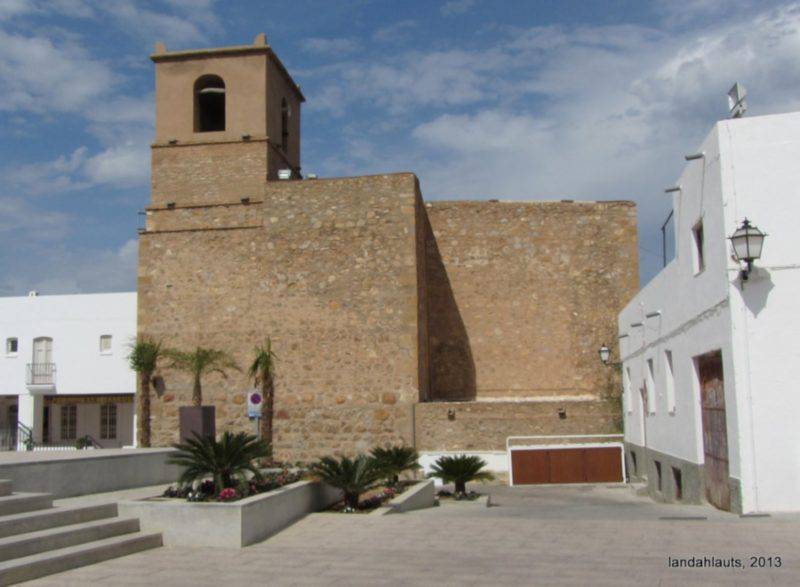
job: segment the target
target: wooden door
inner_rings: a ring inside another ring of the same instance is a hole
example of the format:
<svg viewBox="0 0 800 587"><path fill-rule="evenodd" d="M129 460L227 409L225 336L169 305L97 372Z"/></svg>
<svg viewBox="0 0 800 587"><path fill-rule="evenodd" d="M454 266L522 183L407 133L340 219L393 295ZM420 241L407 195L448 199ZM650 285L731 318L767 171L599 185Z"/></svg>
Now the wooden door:
<svg viewBox="0 0 800 587"><path fill-rule="evenodd" d="M711 504L722 510L730 510L730 495L729 466L724 389L724 382L721 351L715 351L698 357L696 361L700 385L704 451L705 461L704 468L706 497Z"/></svg>

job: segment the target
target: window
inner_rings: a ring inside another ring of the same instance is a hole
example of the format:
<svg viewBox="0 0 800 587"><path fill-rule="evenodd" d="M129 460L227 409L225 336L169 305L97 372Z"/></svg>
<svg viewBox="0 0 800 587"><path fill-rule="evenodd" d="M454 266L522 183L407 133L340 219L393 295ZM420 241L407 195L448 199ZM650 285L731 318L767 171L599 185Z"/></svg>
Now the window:
<svg viewBox="0 0 800 587"><path fill-rule="evenodd" d="M194 91L194 132L205 132L224 131L226 124L226 95L225 82L217 75L204 75L195 82Z"/></svg>
<svg viewBox="0 0 800 587"><path fill-rule="evenodd" d="M630 390L631 386L631 381L630 368L627 366L623 372L623 395L626 406L627 412L632 414L633 408Z"/></svg>
<svg viewBox="0 0 800 587"><path fill-rule="evenodd" d="M669 413L674 414L676 410L675 388L673 366L672 352L669 349L664 351L665 384L667 407Z"/></svg>
<svg viewBox="0 0 800 587"><path fill-rule="evenodd" d="M660 461L654 461L656 472L656 478L657 490L661 493L663 485L662 478L662 469Z"/></svg>
<svg viewBox="0 0 800 587"><path fill-rule="evenodd" d="M703 271L705 267L704 252L704 232L702 219L692 228L694 247L694 273L697 274Z"/></svg>
<svg viewBox="0 0 800 587"><path fill-rule="evenodd" d="M117 435L117 404L101 404L100 421L100 435L101 439L116 439Z"/></svg>
<svg viewBox="0 0 800 587"><path fill-rule="evenodd" d="M112 350L112 335L100 335L100 354L111 354Z"/></svg>
<svg viewBox="0 0 800 587"><path fill-rule="evenodd" d="M683 497L682 480L682 473L680 469L672 466L672 470L675 488L675 501L681 501Z"/></svg>
<svg viewBox="0 0 800 587"><path fill-rule="evenodd" d="M77 405L65 405L61 407L60 435L62 440L75 440L77 437Z"/></svg>
<svg viewBox="0 0 800 587"><path fill-rule="evenodd" d="M655 387L654 368L653 359L647 359L647 368L645 386L647 397L647 405L648 413L655 414L656 410L655 391Z"/></svg>
<svg viewBox="0 0 800 587"><path fill-rule="evenodd" d="M288 128L289 110L287 100L283 97L281 105L281 149L285 154L288 150L288 144L289 132Z"/></svg>
<svg viewBox="0 0 800 587"><path fill-rule="evenodd" d="M18 352L18 338L6 338L6 355L16 355Z"/></svg>

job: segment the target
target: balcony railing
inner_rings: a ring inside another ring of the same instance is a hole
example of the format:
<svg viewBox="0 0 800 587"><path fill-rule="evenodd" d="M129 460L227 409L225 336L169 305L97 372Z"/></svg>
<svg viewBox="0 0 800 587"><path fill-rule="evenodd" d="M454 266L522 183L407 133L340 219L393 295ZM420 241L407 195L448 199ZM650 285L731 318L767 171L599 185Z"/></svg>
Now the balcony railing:
<svg viewBox="0 0 800 587"><path fill-rule="evenodd" d="M51 386L55 384L56 372L56 367L55 363L32 363L27 365L27 378L26 383L30 386Z"/></svg>

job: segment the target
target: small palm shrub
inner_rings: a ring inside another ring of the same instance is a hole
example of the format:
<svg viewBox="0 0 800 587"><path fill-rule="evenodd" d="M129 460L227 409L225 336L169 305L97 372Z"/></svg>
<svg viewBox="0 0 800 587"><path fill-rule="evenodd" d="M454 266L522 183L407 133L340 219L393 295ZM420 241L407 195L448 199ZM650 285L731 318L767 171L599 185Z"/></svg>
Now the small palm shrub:
<svg viewBox="0 0 800 587"><path fill-rule="evenodd" d="M388 449L380 447L372 449L371 454L377 465L386 479L389 485L394 486L398 483L400 474L406 471L412 470L416 470L421 468L418 462L418 453L413 447L401 446L394 446Z"/></svg>
<svg viewBox="0 0 800 587"><path fill-rule="evenodd" d="M443 456L436 460L428 477L435 477L440 479L445 483L453 483L455 486L455 495L462 495L466 494L466 483L473 481L487 481L495 478L490 472L483 470L487 463L478 456L458 455L454 456Z"/></svg>
<svg viewBox="0 0 800 587"><path fill-rule="evenodd" d="M179 451L170 457L169 462L184 468L178 482L183 486L212 477L214 486L214 494L218 495L223 489L245 484L249 481L248 473L257 481L261 480L262 476L256 464L257 460L265 457L269 451L268 444L252 435L242 432L236 434L226 430L218 441L210 437L202 437L195 434L194 438L187 439L185 443L172 445Z"/></svg>
<svg viewBox="0 0 800 587"><path fill-rule="evenodd" d="M353 510L358 508L360 495L376 486L382 477L382 473L374 459L365 455L360 455L352 459L345 456L338 460L330 456L322 458L310 466L310 472L322 481L342 491L346 509Z"/></svg>
<svg viewBox="0 0 800 587"><path fill-rule="evenodd" d="M239 370L235 360L224 351L208 348L198 347L193 351L189 352L172 349L167 349L162 352L171 362L170 367L186 372L192 376L193 382L192 405L198 407L202 406L202 379L204 375L214 372L220 374L223 378L227 378L227 370Z"/></svg>

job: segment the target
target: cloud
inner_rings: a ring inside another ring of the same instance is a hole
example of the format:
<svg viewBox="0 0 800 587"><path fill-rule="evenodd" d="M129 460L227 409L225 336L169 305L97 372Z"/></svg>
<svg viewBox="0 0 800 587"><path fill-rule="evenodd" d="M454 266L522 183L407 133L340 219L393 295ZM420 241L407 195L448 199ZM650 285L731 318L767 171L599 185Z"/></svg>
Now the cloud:
<svg viewBox="0 0 800 587"><path fill-rule="evenodd" d="M87 160L83 170L87 178L93 185L100 184L110 184L120 187L126 187L146 184L150 176L150 163L149 150L132 141L128 141L124 144L111 147Z"/></svg>
<svg viewBox="0 0 800 587"><path fill-rule="evenodd" d="M35 208L28 199L6 195L0 198L0 236L5 241L10 234L18 245L20 237L39 242L57 240L67 235L70 217L64 213ZM8 251L9 247L3 247Z"/></svg>
<svg viewBox="0 0 800 587"><path fill-rule="evenodd" d="M418 26L416 21L412 20L403 20L384 27L378 28L372 35L372 40L379 42L396 42L405 39L409 35L410 31Z"/></svg>
<svg viewBox="0 0 800 587"><path fill-rule="evenodd" d="M112 2L101 2L98 7L115 21L119 28L131 35L140 37L151 43L158 40L164 41L171 48L190 46L196 46L209 40L222 28L214 12L214 1L169 0L166 4L171 8L170 12L151 10L132 0L116 0Z"/></svg>
<svg viewBox="0 0 800 587"><path fill-rule="evenodd" d="M118 79L107 65L91 57L85 49L73 43L64 42L57 45L49 39L37 36L29 37L0 30L0 83L4 89L4 98L0 103L0 111L27 111L39 113L60 112L79 112L109 93Z"/></svg>
<svg viewBox="0 0 800 587"><path fill-rule="evenodd" d="M440 11L443 16L452 16L465 13L472 9L476 5L476 0L450 0L441 5Z"/></svg>
<svg viewBox="0 0 800 587"><path fill-rule="evenodd" d="M57 294L126 291L135 291L138 259L138 239L132 238L117 247L94 249L48 245L46 249L34 245L17 248L25 253L28 258L37 258L37 264L7 262L0 254L0 268L4 265L12 265L13 271L4 270L0 279L0 292L4 295L23 295L28 291L35 289L42 294Z"/></svg>
<svg viewBox="0 0 800 587"><path fill-rule="evenodd" d="M360 45L357 40L346 38L312 38L305 39L300 43L303 50L310 53L325 54L346 54L351 53L359 49Z"/></svg>
<svg viewBox="0 0 800 587"><path fill-rule="evenodd" d="M29 0L0 0L0 21L26 14L33 13L36 9L33 3Z"/></svg>
<svg viewBox="0 0 800 587"><path fill-rule="evenodd" d="M341 114L372 112L378 117L405 121L402 129L393 128L381 137L371 117L357 140L345 140L335 157L326 158L318 169L323 173L354 159L370 172L391 169L413 169L420 176L426 197L497 197L515 199L634 199L639 205L643 278L650 278L659 268L660 226L670 206L661 191L676 180L684 164L681 155L697 146L716 120L727 117L726 91L737 80L748 88L751 115L800 110L800 6L792 4L676 33L638 25L540 27L508 30L503 38L484 48L423 52L413 51L361 61L345 61L327 72L329 85L337 86Z"/></svg>

